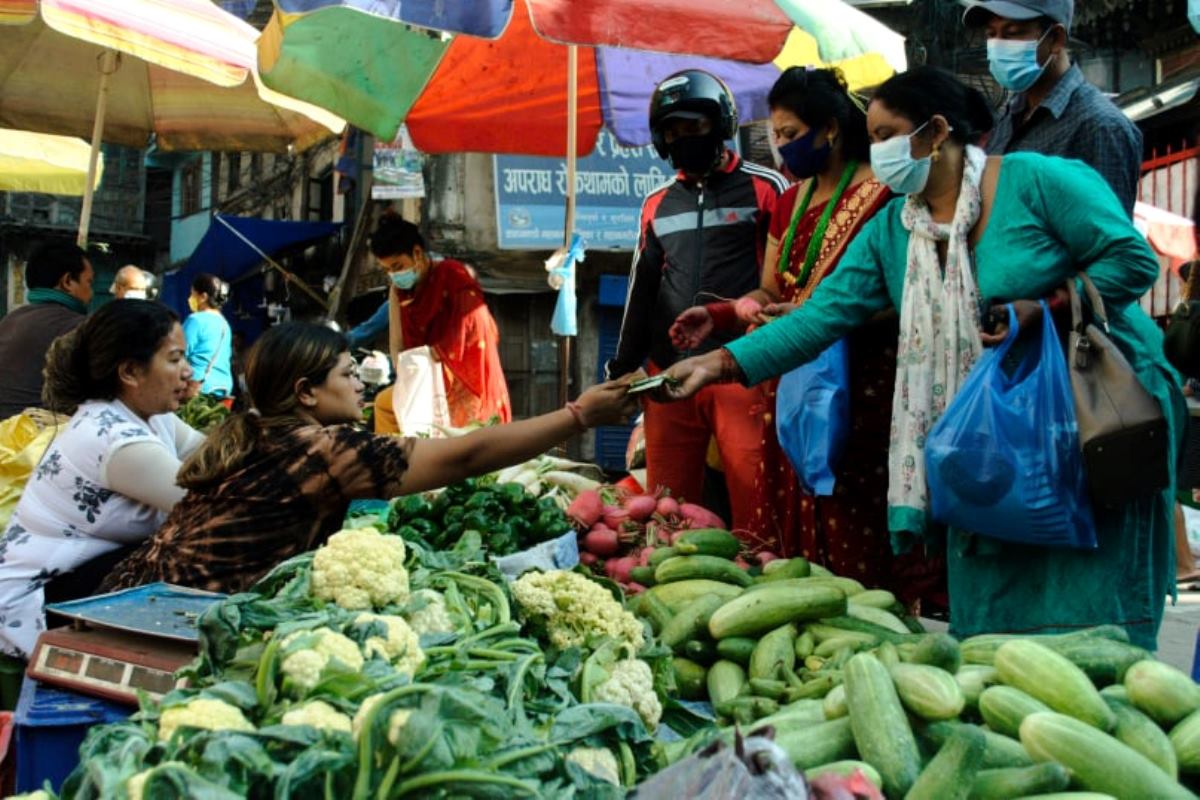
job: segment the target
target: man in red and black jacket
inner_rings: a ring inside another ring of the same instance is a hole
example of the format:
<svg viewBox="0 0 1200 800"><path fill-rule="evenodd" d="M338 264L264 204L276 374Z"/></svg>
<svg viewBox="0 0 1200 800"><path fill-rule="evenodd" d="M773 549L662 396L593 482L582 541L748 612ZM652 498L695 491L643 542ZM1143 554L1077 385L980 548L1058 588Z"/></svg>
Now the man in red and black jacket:
<svg viewBox="0 0 1200 800"><path fill-rule="evenodd" d="M647 363L652 374L671 366L676 360L722 346L729 340L715 333L697 350L680 353L672 344L667 332L678 315L691 306L738 298L760 286L761 269L770 217L787 182L778 172L745 162L723 144L737 133L737 117L732 95L718 78L700 70L688 70L667 78L657 87L651 99L650 126L656 151L679 171L673 180L652 192L644 202L617 353L606 367L610 379L632 372ZM697 502L701 499L707 447L714 436L723 464L732 507L734 529L749 530L754 509L747 507L760 458L764 398L759 390L728 384L709 386L687 401L664 404L648 401L644 407L648 490L667 487L675 497Z"/></svg>

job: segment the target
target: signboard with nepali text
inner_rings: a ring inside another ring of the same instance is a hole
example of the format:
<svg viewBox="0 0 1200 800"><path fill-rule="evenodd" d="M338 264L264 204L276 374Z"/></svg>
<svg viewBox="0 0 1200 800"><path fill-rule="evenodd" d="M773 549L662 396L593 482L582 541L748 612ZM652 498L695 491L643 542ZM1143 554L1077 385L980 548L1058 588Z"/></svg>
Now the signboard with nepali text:
<svg viewBox="0 0 1200 800"><path fill-rule="evenodd" d="M603 129L591 155L577 161L576 183L577 203L575 232L581 235L587 247L592 249L631 250L636 246L640 211L643 199L673 176L671 166L659 157L652 147L626 148L619 145L611 133ZM498 244L501 249L554 250L562 245L567 183L566 159L496 155L494 159Z"/></svg>

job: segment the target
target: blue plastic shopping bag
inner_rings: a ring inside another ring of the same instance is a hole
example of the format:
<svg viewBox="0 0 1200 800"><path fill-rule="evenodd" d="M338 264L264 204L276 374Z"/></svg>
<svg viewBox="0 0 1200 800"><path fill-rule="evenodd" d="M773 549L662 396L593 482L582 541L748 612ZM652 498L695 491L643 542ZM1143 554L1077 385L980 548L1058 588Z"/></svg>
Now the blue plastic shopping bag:
<svg viewBox="0 0 1200 800"><path fill-rule="evenodd" d="M849 430L849 379L848 350L845 340L838 340L813 361L786 374L780 379L776 399L776 422L778 441L792 464L805 491L816 496L829 496L833 494L836 469L840 464Z"/></svg>
<svg viewBox="0 0 1200 800"><path fill-rule="evenodd" d="M1016 316L1009 305L1009 334L1002 344L983 353L941 419L936 423L926 443L927 478L933 518L963 530L1018 543L1090 549L1097 548L1095 526L1088 497L1073 400L1065 358L1050 312L1043 302L1041 342L1031 343L1014 367L1005 363L1017 337Z"/></svg>

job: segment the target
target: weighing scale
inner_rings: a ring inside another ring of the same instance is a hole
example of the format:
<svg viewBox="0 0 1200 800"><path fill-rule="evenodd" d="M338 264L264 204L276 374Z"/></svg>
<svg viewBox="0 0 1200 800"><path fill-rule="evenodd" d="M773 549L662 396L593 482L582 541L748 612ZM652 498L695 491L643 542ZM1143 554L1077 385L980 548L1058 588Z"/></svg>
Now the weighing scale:
<svg viewBox="0 0 1200 800"><path fill-rule="evenodd" d="M47 613L73 620L70 625L45 631L39 638L26 671L31 678L83 693L137 706L139 689L156 699L183 684L173 676L177 669L191 662L197 654L198 632L196 623L201 613L226 596L160 582L102 595L46 606Z"/></svg>

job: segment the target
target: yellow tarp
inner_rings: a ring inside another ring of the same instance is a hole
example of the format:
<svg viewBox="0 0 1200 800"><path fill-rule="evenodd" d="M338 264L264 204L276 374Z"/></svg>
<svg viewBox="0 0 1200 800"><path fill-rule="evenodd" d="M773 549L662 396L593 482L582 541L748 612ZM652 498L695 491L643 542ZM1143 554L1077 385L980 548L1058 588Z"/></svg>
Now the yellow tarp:
<svg viewBox="0 0 1200 800"><path fill-rule="evenodd" d="M78 138L4 129L0 129L0 191L29 192L82 196L84 192L90 148L88 143ZM99 186L103 169L103 156L101 153L94 185Z"/></svg>
<svg viewBox="0 0 1200 800"><path fill-rule="evenodd" d="M882 54L874 52L826 63L821 60L818 40L798 27L794 27L788 38L784 48L774 62L779 69L783 70L791 66L805 66L836 67L843 73L851 90L856 91L881 84L894 74L894 70L887 60Z"/></svg>

